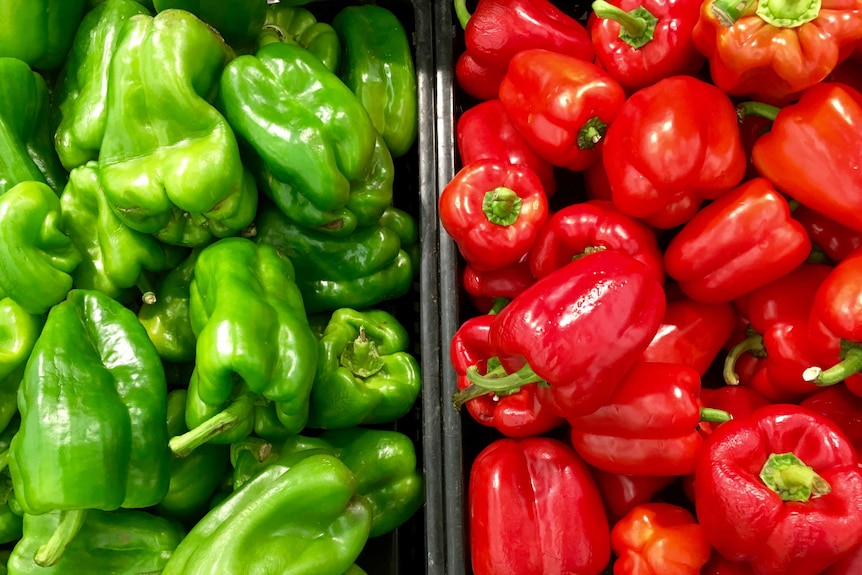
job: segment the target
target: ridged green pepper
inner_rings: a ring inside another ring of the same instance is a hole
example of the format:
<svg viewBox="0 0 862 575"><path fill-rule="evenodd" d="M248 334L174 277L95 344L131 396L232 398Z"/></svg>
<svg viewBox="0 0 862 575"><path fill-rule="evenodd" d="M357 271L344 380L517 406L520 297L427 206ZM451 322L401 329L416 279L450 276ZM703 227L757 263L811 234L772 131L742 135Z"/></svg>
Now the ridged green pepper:
<svg viewBox="0 0 862 575"><path fill-rule="evenodd" d="M29 314L9 297L0 299L0 347L3 351L0 355L0 430L6 429L10 422L17 413L17 396L25 365L40 334L45 320L44 315Z"/></svg>
<svg viewBox="0 0 862 575"><path fill-rule="evenodd" d="M271 180L256 173L262 193L269 195L286 214L302 225L349 233L349 222L341 221L339 211L345 208L351 212L357 225L374 224L392 202L394 169L391 155L374 127L368 114L351 90L314 55L298 45L282 43L271 43L259 49L256 54L239 56L227 64L221 77L218 104L238 136L248 143L272 176ZM314 219L308 218L309 211L317 214Z"/></svg>
<svg viewBox="0 0 862 575"><path fill-rule="evenodd" d="M85 0L3 0L0 4L0 56L17 58L26 62L29 66L43 70L53 70L62 64L71 45L76 30L85 11Z"/></svg>
<svg viewBox="0 0 862 575"><path fill-rule="evenodd" d="M268 6L265 21L256 41L258 48L274 42L283 42L296 44L304 48L317 57L331 71L337 73L340 64L341 48L340 40L334 28L326 22L319 22L314 14L305 8L289 6L283 3L279 2Z"/></svg>
<svg viewBox="0 0 862 575"><path fill-rule="evenodd" d="M384 7L372 4L346 6L331 21L341 41L342 53L340 76L345 83L356 95L368 112L375 126L382 136L393 157L401 157L409 151L418 136L418 97L416 73L409 39L404 27L396 15Z"/></svg>
<svg viewBox="0 0 862 575"><path fill-rule="evenodd" d="M81 252L62 228L60 199L46 184L35 181L26 181L18 184L0 197L0 290L31 314L44 314L55 304L63 300L73 285L73 274L81 261Z"/></svg>
<svg viewBox="0 0 862 575"><path fill-rule="evenodd" d="M264 23L267 10L267 0L154 0L153 5L158 12L170 9L181 9L190 12L216 29L231 47L239 51L253 48L256 39Z"/></svg>
<svg viewBox="0 0 862 575"><path fill-rule="evenodd" d="M301 292L306 310L309 314L346 307L361 309L405 295L412 285L413 265L408 253L402 249L399 235L391 229L378 224L357 227L351 234L341 237L298 225L290 221L282 211L270 205L261 206L256 218L256 243L272 245L290 259L296 271L297 284Z"/></svg>
<svg viewBox="0 0 862 575"><path fill-rule="evenodd" d="M371 524L371 513L366 500L356 494L357 480L349 469L338 458L326 453L318 453L310 455L302 454L293 461L281 461L269 466L229 496L195 525L173 554L161 575L210 575L216 573L277 573L281 575L341 575L352 565L367 541ZM260 558L261 566L255 569L249 566L249 558Z"/></svg>
<svg viewBox="0 0 862 575"><path fill-rule="evenodd" d="M0 464L2 468L0 472L0 544L5 544L21 539L23 532L23 511L15 500L12 481L8 468L8 453L12 438L18 430L20 425L20 417L14 417L0 434Z"/></svg>

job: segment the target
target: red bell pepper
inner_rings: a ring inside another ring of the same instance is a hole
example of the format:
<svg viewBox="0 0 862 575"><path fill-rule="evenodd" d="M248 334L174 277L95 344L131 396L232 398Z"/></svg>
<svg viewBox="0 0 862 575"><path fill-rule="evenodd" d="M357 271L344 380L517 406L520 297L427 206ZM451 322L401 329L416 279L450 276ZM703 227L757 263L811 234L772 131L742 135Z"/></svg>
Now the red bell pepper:
<svg viewBox="0 0 862 575"><path fill-rule="evenodd" d="M827 77L824 81L829 82L840 82L848 85L858 91L862 91L862 59L858 59L851 56L851 57L839 64ZM861 43L857 45L855 53L862 54L862 49L858 48L862 45Z"/></svg>
<svg viewBox="0 0 862 575"><path fill-rule="evenodd" d="M862 140L858 136L862 127L862 94L842 84L832 83L820 83L804 91L798 102L779 109L752 103L744 103L739 106L743 115L754 112L774 119L771 130L758 139L752 150L752 160L757 170L780 190L802 204L856 231L862 231L862 159Z"/></svg>
<svg viewBox="0 0 862 575"><path fill-rule="evenodd" d="M749 562L757 575L816 575L862 542L862 471L855 450L837 425L820 415L792 404L773 404L758 410L746 418L733 420L717 427L706 439L695 473L695 508L698 519L713 547L728 560Z"/></svg>
<svg viewBox="0 0 862 575"><path fill-rule="evenodd" d="M693 30L694 45L709 59L711 77L716 86L730 95L751 97L770 103L783 103L793 99L797 93L823 80L852 50L852 43L862 38L862 3L858 0L772 0L768 2L729 0L705 0L702 5L699 19Z"/></svg>
<svg viewBox="0 0 862 575"><path fill-rule="evenodd" d="M513 393L501 395L483 394L475 397L463 396L457 407L465 406L470 414L479 424L494 428L504 435L511 437L523 437L542 434L565 423L564 419L554 414L538 400L540 394L549 393L548 389L534 383L523 386ZM450 345L450 361L458 376L457 385L459 389L466 389L470 384L466 376L467 369L473 365L478 366L481 374L490 366L504 362L507 369L516 371L523 363L523 359L502 358L496 357L489 343L488 336L494 315L480 315L466 319L453 336Z"/></svg>
<svg viewBox="0 0 862 575"><path fill-rule="evenodd" d="M605 171L603 162L597 162L583 172L586 195L588 199L612 201L612 193L607 175Z"/></svg>
<svg viewBox="0 0 862 575"><path fill-rule="evenodd" d="M724 385L716 388L702 387L700 395L701 403L706 407L728 412L735 419L746 417L758 409L771 403L773 403L753 388L739 385L735 386Z"/></svg>
<svg viewBox="0 0 862 575"><path fill-rule="evenodd" d="M556 188L556 183L553 165L540 157L528 146L509 119L499 99L495 98L477 104L465 110L458 119L456 132L457 146L462 166L477 160L487 158L507 161L513 164L525 164L540 178L547 197L552 196Z"/></svg>
<svg viewBox="0 0 862 575"><path fill-rule="evenodd" d="M476 308L482 313L488 313L501 299L507 303L535 282L535 278L530 271L528 262L526 257L505 267L493 270L478 270L469 265L465 265L462 276L462 286Z"/></svg>
<svg viewBox="0 0 862 575"><path fill-rule="evenodd" d="M699 374L692 367L676 364L640 362L633 367L608 401L591 414L567 417L571 430L571 442L578 454L593 467L614 473L629 475L648 475L677 476L692 473L703 441L703 436L699 427L702 420L722 422L730 418L725 412L703 408L700 398L701 382Z"/></svg>
<svg viewBox="0 0 862 575"><path fill-rule="evenodd" d="M634 476L612 473L596 468L590 468L591 473L600 493L610 520L612 524L624 516L632 509L638 505L650 502L657 493L672 483L676 478L669 476Z"/></svg>
<svg viewBox="0 0 862 575"><path fill-rule="evenodd" d="M490 370L483 376L471 367L466 374L473 385L498 393L543 380L550 386L553 411L565 417L591 413L606 403L655 334L666 309L664 291L649 268L629 255L605 249L578 258L539 280L515 298L495 316L489 335L491 346L502 356L523 357L528 363L512 375L503 370Z"/></svg>
<svg viewBox="0 0 862 575"><path fill-rule="evenodd" d="M589 61L593 61L594 53L587 29L579 21L563 12L548 0L479 0L472 14L466 9L466 0L455 0L454 4L457 17L464 31L465 50L458 58L455 68L455 77L460 88L469 95L480 100L497 98L499 85L513 56L526 49L541 48Z"/></svg>
<svg viewBox="0 0 862 575"><path fill-rule="evenodd" d="M806 230L813 244L820 248L824 255L833 262L839 262L856 249L862 246L862 231L854 230L801 204L793 210L793 218L800 222Z"/></svg>
<svg viewBox="0 0 862 575"><path fill-rule="evenodd" d="M702 529L690 511L678 505L662 502L652 502L636 506L613 526L611 533L611 546L617 557L613 567L615 575L700 575L700 569L709 559L711 548Z"/></svg>
<svg viewBox="0 0 862 575"><path fill-rule="evenodd" d="M669 276L677 280L682 291L694 300L710 303L728 302L779 278L803 263L811 252L811 242L801 224L791 218L789 204L764 177L746 182L704 207L671 239L664 253L665 270Z"/></svg>
<svg viewBox="0 0 862 575"><path fill-rule="evenodd" d="M551 215L539 231L528 254L529 263L532 274L538 279L545 276L569 262L575 257L592 250L601 249L617 250L632 256L650 268L658 282L664 284L665 276L657 236L653 229L617 210L611 201L603 200L591 200L566 206Z"/></svg>
<svg viewBox="0 0 862 575"><path fill-rule="evenodd" d="M662 229L673 228L686 222L695 214L705 200L717 198L740 183L746 168L746 159L741 140L735 108L729 97L714 86L691 76L676 76L662 80L631 95L605 134L602 157L615 205L623 212L633 217L645 219L649 224Z"/></svg>
<svg viewBox="0 0 862 575"><path fill-rule="evenodd" d="M508 116L525 141L538 155L556 166L561 166L574 171L581 171L600 160L603 137L625 102L626 96L620 84L598 66L590 62L568 55L541 49L529 49L513 56L499 89L499 96Z"/></svg>
<svg viewBox="0 0 862 575"><path fill-rule="evenodd" d="M548 202L539 179L529 167L492 159L480 159L462 167L439 194L439 222L456 243L463 258L473 267L480 270L498 269L516 262L526 255L540 228L548 216Z"/></svg>
<svg viewBox="0 0 862 575"><path fill-rule="evenodd" d="M862 397L851 392L844 386L836 386L821 389L805 398L799 405L823 416L835 423L845 434L857 452L862 452Z"/></svg>
<svg viewBox="0 0 862 575"><path fill-rule="evenodd" d="M692 31L699 15L701 0L594 0L587 24L596 54L596 61L629 92L646 87L664 78L677 75L695 75L705 63L705 57L695 48L692 38Z"/></svg>
<svg viewBox="0 0 862 575"><path fill-rule="evenodd" d="M733 561L726 559L713 550L709 560L703 567L701 571L701 575L756 575L748 563Z"/></svg>
<svg viewBox="0 0 862 575"><path fill-rule="evenodd" d="M600 496L586 466L572 449L561 441L543 436L519 439L504 438L495 441L482 450L472 463L468 484L469 540L473 574L478 575L561 575L575 573L582 575L599 575L610 560L610 529Z"/></svg>
<svg viewBox="0 0 862 575"><path fill-rule="evenodd" d="M862 573L862 545L861 545L828 567L821 575L857 575Z"/></svg>

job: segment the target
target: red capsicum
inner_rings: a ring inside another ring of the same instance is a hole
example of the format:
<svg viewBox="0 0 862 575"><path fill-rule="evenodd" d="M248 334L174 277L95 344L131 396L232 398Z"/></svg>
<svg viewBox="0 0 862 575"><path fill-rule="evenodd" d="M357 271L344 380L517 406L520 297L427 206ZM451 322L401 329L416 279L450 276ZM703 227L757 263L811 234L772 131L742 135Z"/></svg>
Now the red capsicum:
<svg viewBox="0 0 862 575"><path fill-rule="evenodd" d="M565 423L564 419L554 414L538 400L540 394L549 393L548 388L533 383L522 386L511 394L482 394L472 398L466 395L457 407L463 405L479 424L494 428L507 437L523 437L542 434ZM457 385L459 389L466 389L471 384L466 376L467 368L477 365L481 374L493 365L501 365L512 372L523 365L523 359L503 358L496 357L490 345L488 336L494 316L486 314L469 318L463 322L452 338L450 345L450 361L458 376Z"/></svg>
<svg viewBox="0 0 862 575"><path fill-rule="evenodd" d="M697 0L594 0L587 24L596 54L596 59L627 91L632 92L650 85L664 78L679 75L695 75L704 64L705 58L694 46L691 33L699 16L701 1Z"/></svg>
<svg viewBox="0 0 862 575"><path fill-rule="evenodd" d="M613 567L615 575L700 575L700 569L709 559L711 547L692 512L678 505L664 502L651 502L636 506L613 526L611 533L612 549L617 557Z"/></svg>
<svg viewBox="0 0 862 575"><path fill-rule="evenodd" d="M727 560L714 550L713 551L708 561L701 570L701 575L756 575L748 563Z"/></svg>
<svg viewBox="0 0 862 575"><path fill-rule="evenodd" d="M852 445L836 425L822 416L793 404L773 404L758 410L746 418L733 420L717 427L705 441L695 474L695 506L697 518L714 548L727 559L749 563L757 575L816 575L862 542L862 470Z"/></svg>
<svg viewBox="0 0 862 575"><path fill-rule="evenodd" d="M553 164L580 172L600 160L603 137L624 104L626 96L620 84L596 64L568 55L541 49L523 50L512 57L499 89L499 96L508 116L525 141L541 157Z"/></svg>
<svg viewBox="0 0 862 575"><path fill-rule="evenodd" d="M569 446L558 440L544 436L519 439L506 438L495 440L478 454L471 465L468 488L469 541L473 574L478 575L561 575L575 573L582 575L599 575L610 560L610 529L600 496L586 466Z"/></svg>
<svg viewBox="0 0 862 575"><path fill-rule="evenodd" d="M469 265L465 265L462 276L462 286L476 308L482 313L489 313L495 306L507 303L535 282L535 278L530 271L528 261L526 256L517 262L495 270L478 270Z"/></svg>
<svg viewBox="0 0 862 575"><path fill-rule="evenodd" d="M670 241L664 253L664 263L667 274L678 282L681 290L692 299L708 303L716 303L730 301L781 277L803 263L811 252L811 242L804 228L790 216L790 208L786 199L764 178L757 178L746 182L701 209Z"/></svg>
<svg viewBox="0 0 862 575"><path fill-rule="evenodd" d="M756 102L740 103L740 114L756 113L774 119L770 131L756 141L752 150L752 161L759 172L784 193L806 206L856 231L862 231L862 142L858 136L862 129L862 94L843 84L822 82L804 90L798 102L779 109Z"/></svg>
<svg viewBox="0 0 862 575"><path fill-rule="evenodd" d="M655 334L664 315L665 305L664 291L649 268L629 255L611 250L603 250L578 258L539 280L516 297L496 315L489 332L489 340L496 353L505 357L523 357L527 363L515 373L508 374L504 369L490 370L483 376L473 366L466 372L472 385L497 393L509 391L528 383L543 381L550 386L549 398L554 412L565 417L590 413L606 403Z"/></svg>
<svg viewBox="0 0 862 575"><path fill-rule="evenodd" d="M736 112L730 98L716 87L691 76L673 76L659 81L631 95L605 134L602 158L612 194L612 200L619 210L661 229L673 228L687 222L698 210L705 200L717 198L740 183L746 168L746 159L741 140Z"/></svg>
<svg viewBox="0 0 862 575"><path fill-rule="evenodd" d="M852 43L862 38L862 3L858 0L730 0L707 0L702 3L699 19L692 32L695 45L709 60L711 78L718 87L730 95L751 97L770 103L783 103L793 99L797 93L823 80L852 50Z"/></svg>
<svg viewBox="0 0 862 575"><path fill-rule="evenodd" d="M653 229L617 210L611 201L604 200L591 200L566 206L552 214L540 229L528 254L531 272L537 278L543 277L569 262L572 258L591 250L606 249L621 251L640 261L650 268L658 282L664 284L665 275L657 236Z"/></svg>
<svg viewBox="0 0 862 575"><path fill-rule="evenodd" d="M761 407L773 403L754 388L738 385L734 386L724 385L716 388L702 387L700 395L701 401L705 407L726 411L735 419L746 417Z"/></svg>
<svg viewBox="0 0 862 575"><path fill-rule="evenodd" d="M479 0L472 14L466 9L466 0L454 0L455 14L464 30L465 51L458 57L455 68L455 78L460 88L469 95L480 100L496 99L501 81L512 58L521 51L537 48L549 50L587 61L593 61L594 51L587 30L579 21L563 12L548 0Z"/></svg>
<svg viewBox="0 0 862 575"><path fill-rule="evenodd" d="M862 398L848 390L845 386L837 386L837 385L818 390L799 403L800 406L824 416L836 424L845 434L857 452L862 454Z"/></svg>
<svg viewBox="0 0 862 575"><path fill-rule="evenodd" d="M862 572L862 544L855 549L828 567L821 575L857 575Z"/></svg>
<svg viewBox="0 0 862 575"><path fill-rule="evenodd" d="M813 244L830 260L835 263L839 262L856 249L862 246L862 231L854 230L804 205L800 204L793 209L793 218L800 222L806 230Z"/></svg>
<svg viewBox="0 0 862 575"><path fill-rule="evenodd" d="M539 179L529 167L492 159L479 159L461 168L443 189L439 198L439 222L456 243L463 258L474 268L482 270L498 269L516 262L526 255L540 228L548 216L548 201Z"/></svg>
<svg viewBox="0 0 862 575"><path fill-rule="evenodd" d="M597 468L589 468L600 493L610 520L612 524L617 521L638 505L650 502L656 494L675 480L673 476L653 476L649 475L639 476L626 475L608 472Z"/></svg>
<svg viewBox="0 0 862 575"><path fill-rule="evenodd" d="M702 407L700 399L701 380L696 370L686 365L642 362L633 367L608 401L591 414L567 417L571 430L571 442L578 454L591 466L610 472L628 475L647 475L678 476L692 473L703 442L703 433L699 428L702 421L722 422L730 419L727 413Z"/></svg>

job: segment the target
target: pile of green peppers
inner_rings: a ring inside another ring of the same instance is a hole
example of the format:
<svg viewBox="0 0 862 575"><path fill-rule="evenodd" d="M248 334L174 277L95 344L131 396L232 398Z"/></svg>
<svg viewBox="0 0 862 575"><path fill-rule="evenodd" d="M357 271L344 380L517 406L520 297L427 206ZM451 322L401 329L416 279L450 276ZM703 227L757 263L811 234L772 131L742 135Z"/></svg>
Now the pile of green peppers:
<svg viewBox="0 0 862 575"><path fill-rule="evenodd" d="M422 392L419 364L396 304L410 293L418 273L419 229L396 190L396 165L414 149L417 136L417 90L410 36L394 13L380 5L258 0L10 0L0 4L0 333L0 574L198 574L229 573L338 575L363 573L361 559L368 540L391 532L410 519L424 503L423 477L414 440L397 429Z"/></svg>

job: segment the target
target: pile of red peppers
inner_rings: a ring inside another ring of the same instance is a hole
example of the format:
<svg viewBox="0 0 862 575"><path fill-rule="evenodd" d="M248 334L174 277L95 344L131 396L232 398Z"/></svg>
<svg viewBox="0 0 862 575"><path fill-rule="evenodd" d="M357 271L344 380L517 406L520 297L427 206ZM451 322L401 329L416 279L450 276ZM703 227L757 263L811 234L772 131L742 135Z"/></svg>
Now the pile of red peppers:
<svg viewBox="0 0 862 575"><path fill-rule="evenodd" d="M459 381L451 400L473 428L490 432L470 464L467 485L469 553L474 575L687 575L850 575L862 573L862 68L862 0L598 0L582 6L544 0L453 0L463 39L455 62L458 171L439 193L439 221L459 250L464 304L448 354Z"/></svg>

